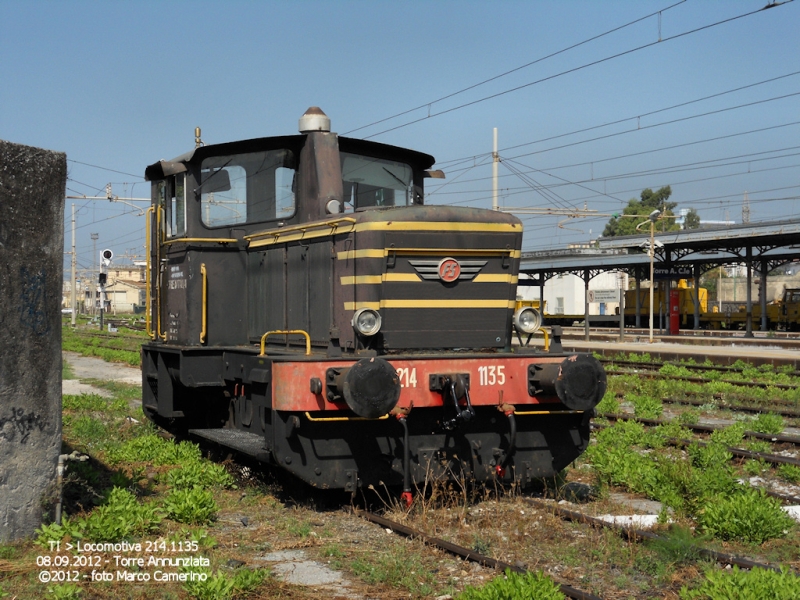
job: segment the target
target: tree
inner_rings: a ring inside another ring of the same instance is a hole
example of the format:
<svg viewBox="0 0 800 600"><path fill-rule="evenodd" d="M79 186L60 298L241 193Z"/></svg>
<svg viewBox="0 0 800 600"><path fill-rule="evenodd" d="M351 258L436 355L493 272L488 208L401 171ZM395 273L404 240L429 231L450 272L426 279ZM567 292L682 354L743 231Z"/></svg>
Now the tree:
<svg viewBox="0 0 800 600"><path fill-rule="evenodd" d="M684 230L696 229L700 228L701 220L699 215L696 210L692 208L686 214L684 218L683 227Z"/></svg>
<svg viewBox="0 0 800 600"><path fill-rule="evenodd" d="M632 198L621 214L626 216L612 217L607 224L603 232L603 237L611 237L637 234L636 228L641 222L645 221L653 210L660 210L663 216L670 216L677 203L668 201L671 194L671 186L665 186L654 192L649 188L642 191L639 200ZM680 226L674 223L674 219L662 219L657 226L658 231L666 231L679 230Z"/></svg>

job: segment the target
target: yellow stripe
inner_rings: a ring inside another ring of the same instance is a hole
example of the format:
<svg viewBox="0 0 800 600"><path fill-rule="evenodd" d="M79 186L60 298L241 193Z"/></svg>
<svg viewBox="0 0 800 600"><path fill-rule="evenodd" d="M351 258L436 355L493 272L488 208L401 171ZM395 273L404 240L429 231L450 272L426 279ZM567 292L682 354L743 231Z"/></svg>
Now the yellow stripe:
<svg viewBox="0 0 800 600"><path fill-rule="evenodd" d="M345 310L358 310L362 308L367 308L375 310L379 310L381 302L345 302L344 304Z"/></svg>
<svg viewBox="0 0 800 600"><path fill-rule="evenodd" d="M514 308L516 302L503 300L393 300L389 299L378 302L344 302L345 310L357 310L363 308L369 308L374 310L378 310L382 308L392 309L399 308L504 308Z"/></svg>
<svg viewBox="0 0 800 600"><path fill-rule="evenodd" d="M387 255L383 252L383 248L365 248L362 250L346 250L343 252L337 252L335 257L341 260L352 260L355 258L382 258Z"/></svg>
<svg viewBox="0 0 800 600"><path fill-rule="evenodd" d="M341 285L370 284L380 284L383 282L420 282L421 280L415 273L386 273L382 275L345 276L341 277Z"/></svg>
<svg viewBox="0 0 800 600"><path fill-rule="evenodd" d="M423 255L444 257L442 256L459 256L457 257L492 255L508 255L512 259L521 257L521 250L497 249L498 248L487 249L465 249L443 248L386 248L382 249L374 248L353 250L337 252L337 260L349 260L361 258L382 258L390 254L399 255L413 254L418 256ZM251 243L251 247L255 247L255 244Z"/></svg>
<svg viewBox="0 0 800 600"><path fill-rule="evenodd" d="M507 283L516 285L518 281L518 277L516 276L501 274L486 274L480 273L471 281L478 283Z"/></svg>
<svg viewBox="0 0 800 600"><path fill-rule="evenodd" d="M422 280L414 273L387 273L383 275L383 281L390 282L418 282Z"/></svg>
<svg viewBox="0 0 800 600"><path fill-rule="evenodd" d="M465 249L443 248L428 248L389 248L384 250L386 254L404 255L411 254L418 256L424 255L441 257L446 256L460 257L492 255L507 255L513 258L520 258L521 252L517 250L501 249L496 248L488 249Z"/></svg>
<svg viewBox="0 0 800 600"><path fill-rule="evenodd" d="M513 232L522 231L522 224L486 223L437 222L413 221L409 222L397 221L375 221L360 223L355 226L355 231L447 231L470 232Z"/></svg>
<svg viewBox="0 0 800 600"><path fill-rule="evenodd" d="M364 275L362 276L344 276L340 278L342 285L367 284L380 284L382 281L382 275Z"/></svg>
<svg viewBox="0 0 800 600"><path fill-rule="evenodd" d="M514 301L500 300L419 300L415 299L409 300L397 300L387 299L380 301L380 308L465 308L512 308L516 305Z"/></svg>

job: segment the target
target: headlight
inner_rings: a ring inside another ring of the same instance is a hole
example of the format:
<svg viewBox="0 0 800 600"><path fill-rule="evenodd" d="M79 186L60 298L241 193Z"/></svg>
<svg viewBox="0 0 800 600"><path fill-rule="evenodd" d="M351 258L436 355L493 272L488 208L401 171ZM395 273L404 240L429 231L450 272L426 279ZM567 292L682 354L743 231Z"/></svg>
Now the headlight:
<svg viewBox="0 0 800 600"><path fill-rule="evenodd" d="M529 334L535 333L541 326L542 319L540 314L536 309L529 307L524 307L517 311L514 316L514 324L517 330Z"/></svg>
<svg viewBox="0 0 800 600"><path fill-rule="evenodd" d="M380 330L381 324L381 316L377 311L367 308L363 308L356 311L352 319L351 324L358 333L365 336L371 336L376 334Z"/></svg>

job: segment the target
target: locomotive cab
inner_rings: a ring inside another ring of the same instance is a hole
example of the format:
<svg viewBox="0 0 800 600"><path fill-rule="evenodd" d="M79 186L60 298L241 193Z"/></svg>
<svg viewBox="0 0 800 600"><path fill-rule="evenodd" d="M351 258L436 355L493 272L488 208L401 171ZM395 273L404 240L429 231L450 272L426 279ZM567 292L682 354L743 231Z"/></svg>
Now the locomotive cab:
<svg viewBox="0 0 800 600"><path fill-rule="evenodd" d="M511 337L522 236L522 222L508 214L478 209L423 205L423 183L435 159L421 152L335 135L323 111L312 107L300 120L300 135L263 138L204 146L169 161L158 161L145 169L153 188L148 220L148 329L152 341L143 347L143 409L158 425L198 435L279 465L315 486L352 489L364 484L424 481L433 470L445 477L462 470L479 479L496 477L526 480L552 474L576 458L588 443L588 419L605 390L605 373L594 358L578 355L513 353Z"/></svg>

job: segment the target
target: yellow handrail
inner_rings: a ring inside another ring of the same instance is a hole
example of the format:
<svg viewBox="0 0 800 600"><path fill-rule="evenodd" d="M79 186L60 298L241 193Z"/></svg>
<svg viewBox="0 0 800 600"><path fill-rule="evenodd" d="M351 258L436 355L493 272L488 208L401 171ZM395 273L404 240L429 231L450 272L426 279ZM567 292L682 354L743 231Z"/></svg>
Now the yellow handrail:
<svg viewBox="0 0 800 600"><path fill-rule="evenodd" d="M543 332L544 338L544 351L547 352L549 351L549 336L546 329L542 328L541 331Z"/></svg>
<svg viewBox="0 0 800 600"><path fill-rule="evenodd" d="M201 344L206 344L207 328L207 272L205 263L202 263L200 268L202 279L202 325L200 335L200 340Z"/></svg>
<svg viewBox="0 0 800 600"><path fill-rule="evenodd" d="M268 336L277 334L280 335L299 334L305 336L306 340L306 355L311 355L311 344L310 335L303 330L274 330L265 333L261 338L260 349L260 356L265 355L265 347L266 339Z"/></svg>
<svg viewBox="0 0 800 600"><path fill-rule="evenodd" d="M151 277L151 232L152 226L151 222L152 216L150 213L155 213L155 207L152 206L147 209L146 226L146 308L145 312L146 320L146 333L151 339L155 339L155 334L152 328L152 295L151 288L152 284Z"/></svg>
<svg viewBox="0 0 800 600"><path fill-rule="evenodd" d="M286 227L272 229L245 236L243 238L249 241L262 237L269 237L267 236L279 237L288 233L303 232L310 230L319 229L329 227L334 229L343 223L348 223L353 224L357 222L356 218L348 217L342 217L322 222L315 222L290 226Z"/></svg>
<svg viewBox="0 0 800 600"><path fill-rule="evenodd" d="M161 215L165 212L163 207L159 206L155 216L157 216L156 225L158 240L156 251L156 257L158 272L161 273L161 268L160 249L164 239L161 221ZM162 290L160 286L159 288L157 296L157 328L156 332L158 337L165 341L167 337L166 333L161 334L161 300Z"/></svg>
<svg viewBox="0 0 800 600"><path fill-rule="evenodd" d="M320 418L312 417L309 412L305 412L305 415L308 420L314 422L321 422L344 421L361 421L382 420L389 419L389 414L373 419L361 417L322 417Z"/></svg>
<svg viewBox="0 0 800 600"><path fill-rule="evenodd" d="M234 238L189 238L186 237L182 238L175 238L165 241L163 245L168 245L176 243L210 243L227 244L236 243L238 240Z"/></svg>

